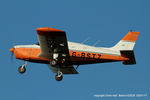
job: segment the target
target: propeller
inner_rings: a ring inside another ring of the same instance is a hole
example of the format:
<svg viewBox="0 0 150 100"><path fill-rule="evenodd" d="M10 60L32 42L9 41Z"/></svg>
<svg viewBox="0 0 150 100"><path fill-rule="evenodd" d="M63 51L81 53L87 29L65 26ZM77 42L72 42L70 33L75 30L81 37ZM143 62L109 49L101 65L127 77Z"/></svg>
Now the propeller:
<svg viewBox="0 0 150 100"><path fill-rule="evenodd" d="M12 48L10 49L11 53L11 62L13 62L13 60L14 52L15 48Z"/></svg>

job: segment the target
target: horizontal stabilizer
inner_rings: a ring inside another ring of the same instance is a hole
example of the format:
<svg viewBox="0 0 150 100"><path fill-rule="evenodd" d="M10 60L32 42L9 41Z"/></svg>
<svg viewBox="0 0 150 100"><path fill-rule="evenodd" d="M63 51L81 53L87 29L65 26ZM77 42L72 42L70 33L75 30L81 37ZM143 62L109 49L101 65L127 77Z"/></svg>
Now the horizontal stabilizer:
<svg viewBox="0 0 150 100"><path fill-rule="evenodd" d="M133 50L121 50L120 52L122 57L130 58L128 59L130 60L123 61L123 64L128 65L132 64L136 64L136 62Z"/></svg>

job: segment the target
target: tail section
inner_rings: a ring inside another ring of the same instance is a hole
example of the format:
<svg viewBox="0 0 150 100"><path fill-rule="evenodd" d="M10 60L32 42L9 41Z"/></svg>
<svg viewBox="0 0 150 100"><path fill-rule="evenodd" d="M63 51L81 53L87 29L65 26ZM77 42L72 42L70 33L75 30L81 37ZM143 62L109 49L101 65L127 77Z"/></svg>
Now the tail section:
<svg viewBox="0 0 150 100"><path fill-rule="evenodd" d="M120 50L118 51L123 50L133 50L134 46L139 34L139 32L133 32L131 31L127 33L114 47L111 48L114 50L118 50L116 51Z"/></svg>
<svg viewBox="0 0 150 100"><path fill-rule="evenodd" d="M136 62L133 49L136 41L138 37L139 33L140 32L133 32L131 31L127 33L114 47L111 48L116 51L120 51L121 56L124 57L129 58L129 60L125 61L123 61L123 64L129 65L130 64L136 64Z"/></svg>
<svg viewBox="0 0 150 100"><path fill-rule="evenodd" d="M128 65L132 64L136 64L135 56L134 55L134 51L132 50L127 50L123 51L124 50L120 51L122 57L125 57L130 59L122 62L124 63L122 64Z"/></svg>

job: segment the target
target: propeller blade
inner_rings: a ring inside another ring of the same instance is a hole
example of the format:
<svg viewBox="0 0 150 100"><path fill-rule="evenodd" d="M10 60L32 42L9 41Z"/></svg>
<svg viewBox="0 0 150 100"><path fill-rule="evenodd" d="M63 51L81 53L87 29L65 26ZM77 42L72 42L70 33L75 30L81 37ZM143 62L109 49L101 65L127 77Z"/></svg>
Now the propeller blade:
<svg viewBox="0 0 150 100"><path fill-rule="evenodd" d="M14 55L12 51L11 56L11 61L13 64L13 55Z"/></svg>
<svg viewBox="0 0 150 100"><path fill-rule="evenodd" d="M13 60L14 52L15 48L12 48L10 49L11 53L11 61L13 64Z"/></svg>

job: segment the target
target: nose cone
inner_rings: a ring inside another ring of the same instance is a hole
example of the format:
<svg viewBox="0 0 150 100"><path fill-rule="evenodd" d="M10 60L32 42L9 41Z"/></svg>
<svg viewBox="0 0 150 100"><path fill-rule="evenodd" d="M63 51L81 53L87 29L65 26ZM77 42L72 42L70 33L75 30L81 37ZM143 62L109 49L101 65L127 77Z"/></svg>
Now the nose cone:
<svg viewBox="0 0 150 100"><path fill-rule="evenodd" d="M12 48L8 51L14 52L14 48Z"/></svg>

